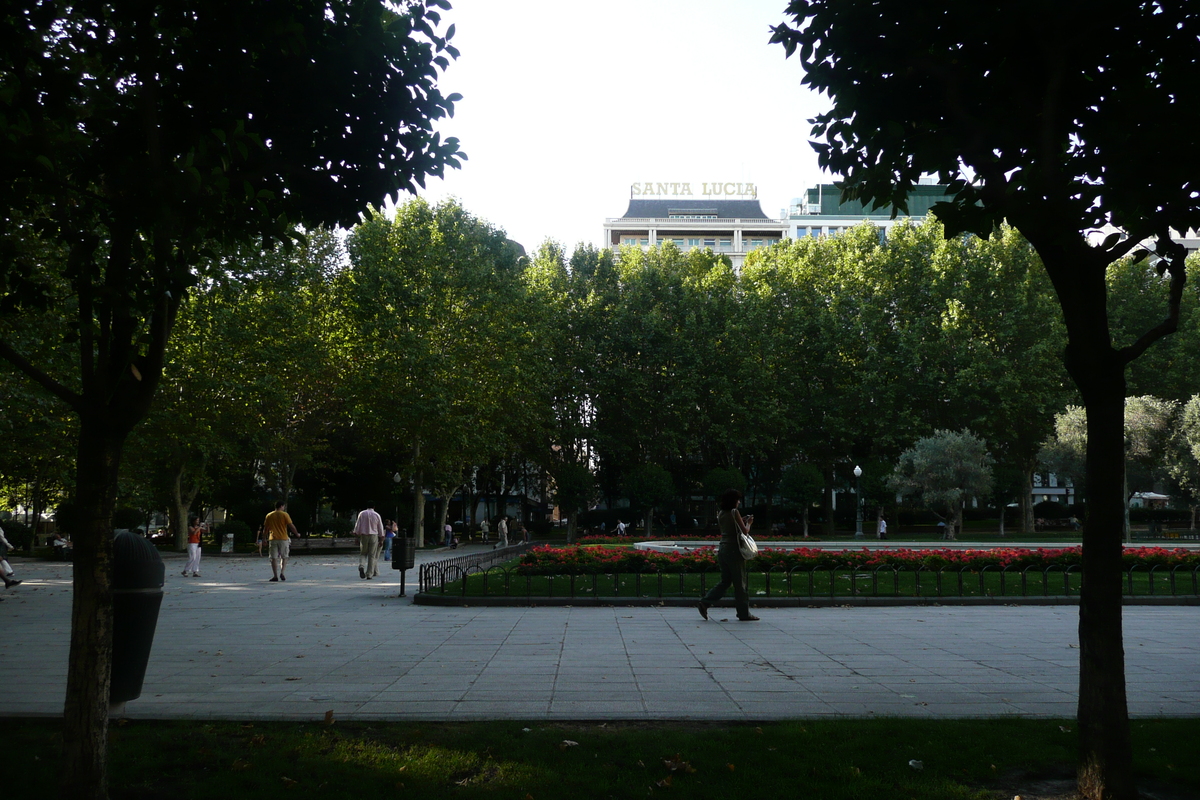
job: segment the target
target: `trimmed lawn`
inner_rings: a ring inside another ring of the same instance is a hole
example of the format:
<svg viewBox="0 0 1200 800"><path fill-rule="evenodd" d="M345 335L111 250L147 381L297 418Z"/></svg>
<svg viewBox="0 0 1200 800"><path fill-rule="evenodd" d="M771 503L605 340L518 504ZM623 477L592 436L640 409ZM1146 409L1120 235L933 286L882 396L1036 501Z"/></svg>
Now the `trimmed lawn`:
<svg viewBox="0 0 1200 800"><path fill-rule="evenodd" d="M659 795L678 798L799 797L827 800L874 798L981 800L1029 792L1030 781L1040 778L1070 779L1076 744L1073 721L1006 719L946 721L875 719L871 720L818 720L768 724L666 723L555 723L507 721L464 723L321 723L145 722L114 723L110 737L110 787L113 800L160 798L179 800L219 797L351 798L388 797L544 800L551 798L640 798ZM1200 719L1134 720L1135 766L1143 784L1170 788L1183 798L1200 792L1200 762L1193 756L1200 741ZM8 755L4 785L6 796L28 798L52 795L56 788L60 722L47 720L3 719Z"/></svg>

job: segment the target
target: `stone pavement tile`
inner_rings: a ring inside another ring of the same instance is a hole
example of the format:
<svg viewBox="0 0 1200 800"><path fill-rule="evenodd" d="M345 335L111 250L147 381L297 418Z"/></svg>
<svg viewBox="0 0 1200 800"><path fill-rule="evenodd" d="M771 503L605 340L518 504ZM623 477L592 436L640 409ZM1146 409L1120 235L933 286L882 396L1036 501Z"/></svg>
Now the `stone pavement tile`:
<svg viewBox="0 0 1200 800"><path fill-rule="evenodd" d="M450 713L448 718L455 721L462 720L527 719L545 719L550 709L550 701L546 700L478 702L466 700L457 704ZM361 713L369 713L371 709L363 709Z"/></svg>
<svg viewBox="0 0 1200 800"><path fill-rule="evenodd" d="M550 702L548 714L549 718L563 718L564 714L575 718L592 719L598 718L607 719L637 719L645 716L646 708L641 700L609 700L592 698L587 700L561 699L556 696Z"/></svg>
<svg viewBox="0 0 1200 800"><path fill-rule="evenodd" d="M372 698L372 702L399 702L408 701L433 702L456 702L466 695L466 690L420 689L413 687L405 690L400 691L390 688L380 691Z"/></svg>

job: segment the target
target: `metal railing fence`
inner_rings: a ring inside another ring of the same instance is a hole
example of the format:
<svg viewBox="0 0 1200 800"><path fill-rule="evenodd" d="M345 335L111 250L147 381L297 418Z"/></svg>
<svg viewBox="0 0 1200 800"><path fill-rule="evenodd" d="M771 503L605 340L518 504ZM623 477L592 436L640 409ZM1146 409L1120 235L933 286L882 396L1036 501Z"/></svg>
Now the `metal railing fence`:
<svg viewBox="0 0 1200 800"><path fill-rule="evenodd" d="M858 568L848 565L749 571L751 597L815 598L820 597L1026 597L1077 596L1083 573L1078 565L1060 566L957 568L893 567ZM706 592L711 582L719 579L718 568L686 572L663 571L525 574L519 568L495 566L523 552L528 546L517 545L502 551L431 562L421 566L420 592L467 597L695 597ZM1124 572L1124 596L1200 596L1200 566L1178 565L1171 567L1135 565Z"/></svg>
<svg viewBox="0 0 1200 800"><path fill-rule="evenodd" d="M497 548L489 552L462 555L418 565L419 575L418 593L431 591L439 587L444 594L446 584L458 580L478 569L486 569L521 555L533 547L532 543L518 542L503 548Z"/></svg>

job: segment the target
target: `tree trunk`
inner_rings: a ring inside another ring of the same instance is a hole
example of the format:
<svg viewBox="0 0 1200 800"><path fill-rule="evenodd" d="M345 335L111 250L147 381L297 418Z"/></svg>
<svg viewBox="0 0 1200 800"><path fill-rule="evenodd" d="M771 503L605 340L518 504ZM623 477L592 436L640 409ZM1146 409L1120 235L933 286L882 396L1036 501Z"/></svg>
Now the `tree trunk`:
<svg viewBox="0 0 1200 800"><path fill-rule="evenodd" d="M1083 533L1079 634L1080 654L1080 679L1078 721L1080 738L1079 789L1090 800L1133 800L1137 795L1132 766L1132 749L1127 707L1122 621L1122 539L1125 518L1124 421L1124 367L1110 358L1108 364L1088 363L1086 372L1078 365L1071 370L1084 398L1088 431L1086 461L1088 512Z"/></svg>
<svg viewBox="0 0 1200 800"><path fill-rule="evenodd" d="M648 539L653 539L653 523L654 507L652 506L647 509L646 515L645 538Z"/></svg>
<svg viewBox="0 0 1200 800"><path fill-rule="evenodd" d="M413 532L415 539L415 547L420 548L424 547L424 519L425 505L423 479L423 469L419 466L420 450L419 440L415 440L413 446L413 460L415 471L413 486Z"/></svg>
<svg viewBox="0 0 1200 800"><path fill-rule="evenodd" d="M198 492L198 482L186 490L183 486L183 477L187 469L182 461L175 466L172 484L172 494L176 549L181 552L186 552L187 548L188 524L188 518L191 506Z"/></svg>
<svg viewBox="0 0 1200 800"><path fill-rule="evenodd" d="M803 509L802 515L803 533L803 537L806 539L810 538L809 525L809 504L806 503Z"/></svg>
<svg viewBox="0 0 1200 800"><path fill-rule="evenodd" d="M1032 494L1033 490L1032 471L1032 466L1028 464L1025 473L1025 486L1020 499L1021 521L1021 530L1023 534L1029 534L1034 532L1035 528Z"/></svg>
<svg viewBox="0 0 1200 800"><path fill-rule="evenodd" d="M1002 502L999 511L999 534L1000 538L1005 538L1005 519L1007 504Z"/></svg>
<svg viewBox="0 0 1200 800"><path fill-rule="evenodd" d="M824 473L825 481L825 485L823 491L823 504L825 516L824 533L827 538L831 538L835 532L834 507L834 483L833 468L827 467Z"/></svg>
<svg viewBox="0 0 1200 800"><path fill-rule="evenodd" d="M112 569L113 547L112 516L117 490L117 477L122 440L106 422L87 415L81 421L76 479L77 526L73 536L74 556L71 640L63 724L62 798L94 798L100 800L107 798L107 739L113 630Z"/></svg>

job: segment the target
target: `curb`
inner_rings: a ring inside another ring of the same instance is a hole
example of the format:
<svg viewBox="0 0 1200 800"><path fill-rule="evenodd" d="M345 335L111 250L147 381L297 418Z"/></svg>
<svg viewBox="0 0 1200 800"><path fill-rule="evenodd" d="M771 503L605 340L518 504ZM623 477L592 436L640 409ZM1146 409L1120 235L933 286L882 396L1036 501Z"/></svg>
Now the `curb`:
<svg viewBox="0 0 1200 800"><path fill-rule="evenodd" d="M947 597L935 598L901 597L861 597L763 598L751 599L751 608L904 607L910 606L925 607L950 606L973 607L1035 606L1079 606L1079 597L1029 596L999 597ZM617 597L466 597L444 594L417 593L413 597L413 605L452 607L651 607L694 608L698 600L686 598ZM1200 606L1200 595L1180 596L1136 596L1123 598L1123 606ZM729 600L723 600L710 607L733 609L735 604Z"/></svg>

